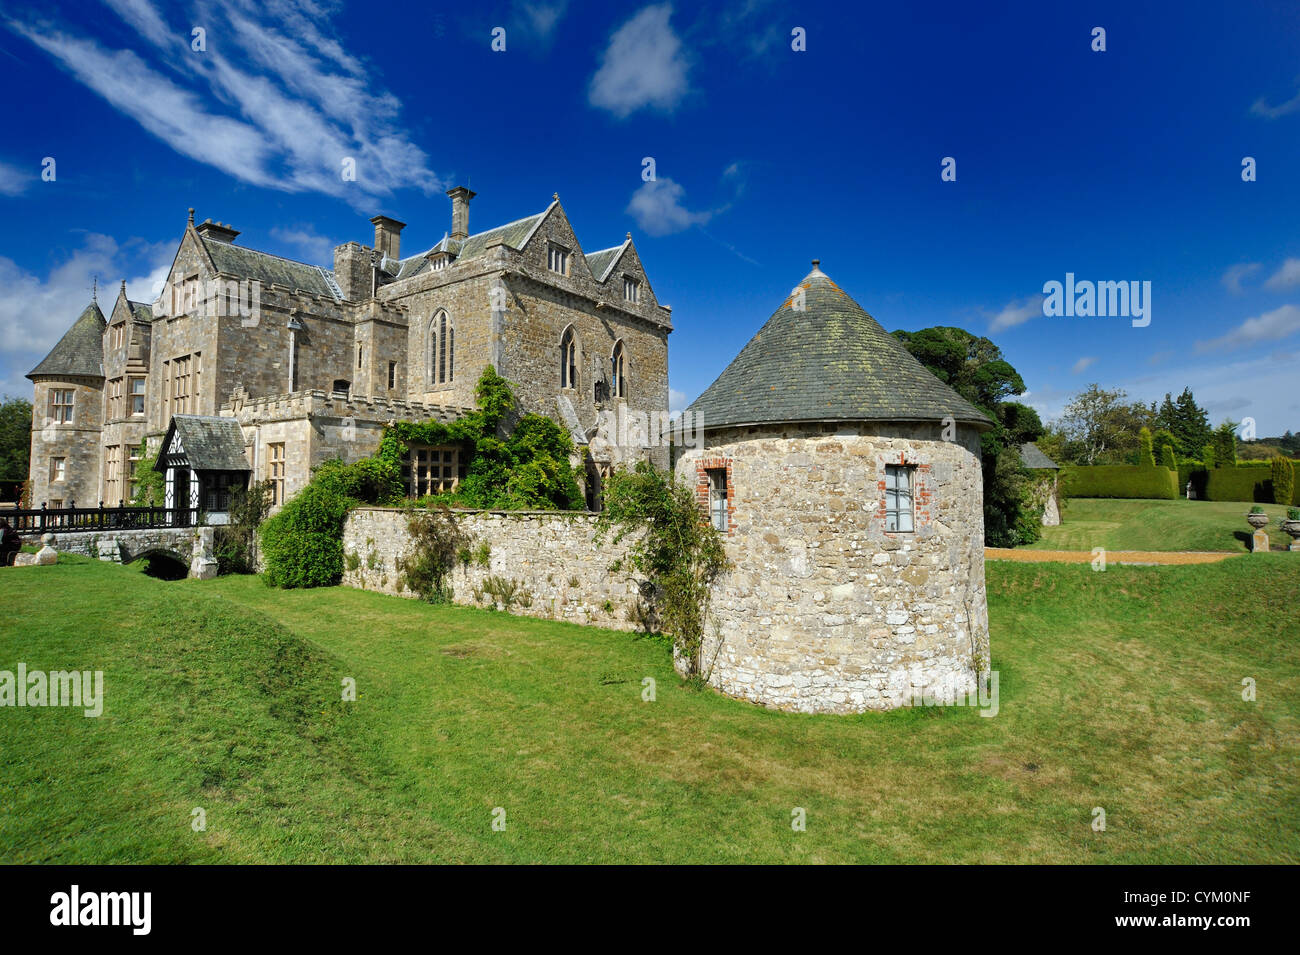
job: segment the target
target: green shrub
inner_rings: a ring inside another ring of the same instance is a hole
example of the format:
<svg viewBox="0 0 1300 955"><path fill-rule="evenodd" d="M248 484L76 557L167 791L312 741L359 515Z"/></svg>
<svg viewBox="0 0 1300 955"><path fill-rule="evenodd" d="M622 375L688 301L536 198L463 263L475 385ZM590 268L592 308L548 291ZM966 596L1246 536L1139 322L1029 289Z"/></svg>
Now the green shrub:
<svg viewBox="0 0 1300 955"><path fill-rule="evenodd" d="M258 529L266 518L271 505L272 489L269 481L251 483L248 488L232 490L229 512L229 524L214 528L214 554L220 575L234 573L249 574L255 572L257 559L256 546Z"/></svg>
<svg viewBox="0 0 1300 955"><path fill-rule="evenodd" d="M1295 470L1294 465L1289 459L1280 456L1272 459L1271 464L1271 475L1273 486L1274 503L1288 505L1295 501Z"/></svg>
<svg viewBox="0 0 1300 955"><path fill-rule="evenodd" d="M1139 430L1139 451L1137 464L1141 467L1154 468L1156 463L1153 451L1153 444L1152 433L1148 427L1144 426Z"/></svg>
<svg viewBox="0 0 1300 955"><path fill-rule="evenodd" d="M343 571L343 553L342 530L349 509L356 501L338 493L332 482L318 483L314 480L284 505L282 510L262 525L260 536L266 569L265 580L268 585L285 588L328 586L338 583Z"/></svg>
<svg viewBox="0 0 1300 955"><path fill-rule="evenodd" d="M1098 465L1094 466L1071 466L1062 470L1062 479L1068 496L1082 498L1175 499L1179 497L1177 472L1161 467L1144 467L1129 465Z"/></svg>
<svg viewBox="0 0 1300 955"><path fill-rule="evenodd" d="M1204 463L1204 467L1208 470L1213 469L1217 467L1216 458L1216 453L1212 444L1206 444L1202 451L1202 458Z"/></svg>
<svg viewBox="0 0 1300 955"><path fill-rule="evenodd" d="M1166 444L1161 447L1161 462L1162 466L1172 471L1178 471L1179 469L1174 449L1171 444ZM1180 487L1185 486L1180 483Z"/></svg>
<svg viewBox="0 0 1300 955"><path fill-rule="evenodd" d="M1219 468L1233 467L1237 464L1236 449L1236 432L1235 427L1230 421L1225 421L1215 429L1212 438L1214 449L1214 467Z"/></svg>

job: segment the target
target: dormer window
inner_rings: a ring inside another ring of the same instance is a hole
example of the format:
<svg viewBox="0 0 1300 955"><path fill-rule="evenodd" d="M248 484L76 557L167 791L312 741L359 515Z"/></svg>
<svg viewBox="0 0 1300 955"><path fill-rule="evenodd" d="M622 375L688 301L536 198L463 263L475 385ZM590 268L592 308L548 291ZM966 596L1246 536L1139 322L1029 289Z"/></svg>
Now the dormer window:
<svg viewBox="0 0 1300 955"><path fill-rule="evenodd" d="M449 263L449 258L445 253L441 253L431 258L431 269L436 271L445 269Z"/></svg>
<svg viewBox="0 0 1300 955"><path fill-rule="evenodd" d="M634 278L625 275L623 284L624 286L624 297L625 301L636 304L639 300L639 282Z"/></svg>
<svg viewBox="0 0 1300 955"><path fill-rule="evenodd" d="M565 275L569 275L569 251L554 243L548 244L548 269L558 274Z"/></svg>

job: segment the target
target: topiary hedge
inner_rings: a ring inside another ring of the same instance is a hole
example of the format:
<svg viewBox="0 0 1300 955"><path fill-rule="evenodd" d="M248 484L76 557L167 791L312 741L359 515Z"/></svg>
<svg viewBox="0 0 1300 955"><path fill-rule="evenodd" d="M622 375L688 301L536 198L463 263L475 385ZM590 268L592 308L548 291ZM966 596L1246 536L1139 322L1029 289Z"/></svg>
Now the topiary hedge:
<svg viewBox="0 0 1300 955"><path fill-rule="evenodd" d="M1266 463L1252 465L1218 468L1207 471L1206 498L1212 501L1235 501L1259 503L1274 503L1274 491L1271 465ZM1293 487L1290 504L1297 503Z"/></svg>
<svg viewBox="0 0 1300 955"><path fill-rule="evenodd" d="M1164 467L1142 467L1130 465L1097 465L1093 466L1072 466L1062 469L1062 479L1068 497L1099 498L1174 499L1179 498L1178 474Z"/></svg>

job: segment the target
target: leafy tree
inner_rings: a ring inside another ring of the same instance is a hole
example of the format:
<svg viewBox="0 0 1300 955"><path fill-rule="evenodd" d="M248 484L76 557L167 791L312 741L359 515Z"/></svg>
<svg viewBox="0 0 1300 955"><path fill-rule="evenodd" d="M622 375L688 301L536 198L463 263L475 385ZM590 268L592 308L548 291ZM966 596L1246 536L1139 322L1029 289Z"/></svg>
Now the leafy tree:
<svg viewBox="0 0 1300 955"><path fill-rule="evenodd" d="M893 333L926 368L990 417L996 425L980 437L984 491L985 542L991 546L1012 546L1038 539L1040 514L1025 515L1032 508L1027 499L1029 473L1020 461L1019 445L1039 439L1044 430L1037 412L1029 406L1009 399L1026 391L1024 381L992 341L956 327L938 326L913 332L897 331Z"/></svg>
<svg viewBox="0 0 1300 955"><path fill-rule="evenodd" d="M1065 408L1059 423L1065 437L1068 462L1089 465L1104 463L1121 463L1130 452L1136 452L1140 429L1148 424L1149 409L1139 403L1127 402L1127 393L1122 389L1107 390L1094 383L1071 399Z"/></svg>
<svg viewBox="0 0 1300 955"><path fill-rule="evenodd" d="M1239 424L1226 419L1213 432L1212 441L1214 448L1215 467L1233 467L1237 464L1236 447L1236 430Z"/></svg>
<svg viewBox="0 0 1300 955"><path fill-rule="evenodd" d="M1207 412L1198 405L1190 389L1186 387L1176 400L1168 392L1155 415L1155 425L1172 433L1175 440L1175 449L1179 457L1193 457L1211 438L1212 431Z"/></svg>
<svg viewBox="0 0 1300 955"><path fill-rule="evenodd" d="M0 485L3 489L0 499L17 498L18 487L28 478L33 409L31 403L22 398L5 396L0 401Z"/></svg>
<svg viewBox="0 0 1300 955"><path fill-rule="evenodd" d="M1273 488L1274 502L1283 505L1291 505L1295 489L1295 472L1293 463L1285 457L1276 457L1271 460L1271 473Z"/></svg>

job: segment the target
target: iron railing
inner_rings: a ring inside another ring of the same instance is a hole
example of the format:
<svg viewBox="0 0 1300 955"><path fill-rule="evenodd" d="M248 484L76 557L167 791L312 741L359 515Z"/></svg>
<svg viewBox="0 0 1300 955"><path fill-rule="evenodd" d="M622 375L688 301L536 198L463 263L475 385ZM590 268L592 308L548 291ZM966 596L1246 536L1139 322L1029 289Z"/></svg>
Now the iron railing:
<svg viewBox="0 0 1300 955"><path fill-rule="evenodd" d="M0 518L5 518L19 534L34 534L107 530L115 530L197 526L203 522L199 508L173 508L142 506L105 507L102 502L98 508L80 508L73 506L60 508L18 509L0 511Z"/></svg>

